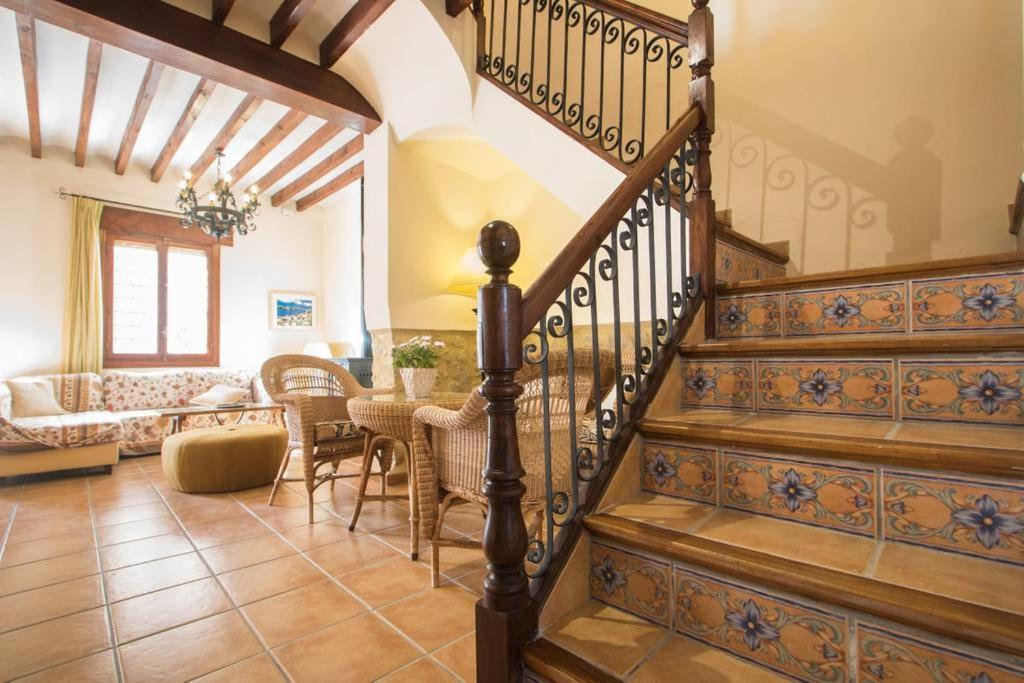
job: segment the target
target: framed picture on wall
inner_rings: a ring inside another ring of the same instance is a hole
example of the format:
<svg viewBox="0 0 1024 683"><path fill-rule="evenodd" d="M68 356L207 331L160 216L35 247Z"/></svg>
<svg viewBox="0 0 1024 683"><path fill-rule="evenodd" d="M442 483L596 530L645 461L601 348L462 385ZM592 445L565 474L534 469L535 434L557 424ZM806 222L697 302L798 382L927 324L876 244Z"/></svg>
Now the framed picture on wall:
<svg viewBox="0 0 1024 683"><path fill-rule="evenodd" d="M303 330L311 330L316 328L318 314L315 294L310 293L292 292L281 292L271 291L270 296L270 316L272 329Z"/></svg>

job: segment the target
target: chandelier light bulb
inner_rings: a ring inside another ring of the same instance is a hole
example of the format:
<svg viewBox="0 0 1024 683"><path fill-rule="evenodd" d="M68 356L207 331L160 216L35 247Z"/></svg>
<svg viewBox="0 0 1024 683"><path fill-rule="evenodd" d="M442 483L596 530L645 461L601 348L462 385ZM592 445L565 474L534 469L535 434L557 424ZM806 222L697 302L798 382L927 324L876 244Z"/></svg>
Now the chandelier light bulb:
<svg viewBox="0 0 1024 683"><path fill-rule="evenodd" d="M216 199L216 195L215 193L211 191L208 195L208 199L211 203L215 201Z"/></svg>
<svg viewBox="0 0 1024 683"><path fill-rule="evenodd" d="M183 175L184 180L187 181L191 180L192 176L191 172L188 170L186 170Z"/></svg>
<svg viewBox="0 0 1024 683"><path fill-rule="evenodd" d="M224 179L227 184L229 184L232 182L232 178L230 174L226 174L228 175L225 175Z"/></svg>
<svg viewBox="0 0 1024 683"><path fill-rule="evenodd" d="M180 189L182 189L182 190L186 189L188 184L186 179L182 179L179 184Z"/></svg>
<svg viewBox="0 0 1024 683"><path fill-rule="evenodd" d="M256 185L252 185L249 189L249 193L254 196L254 197L258 195L258 189Z"/></svg>
<svg viewBox="0 0 1024 683"><path fill-rule="evenodd" d="M180 184L180 189L175 205L181 213L181 223L184 228L195 226L219 240L234 233L245 235L256 228L254 217L258 214L260 206L255 185L250 186L244 194L243 201L238 203L230 187L232 180L231 176L222 173L221 164L223 156L222 150L217 150L216 180L206 197L208 201L208 205L200 205L190 172L186 171Z"/></svg>

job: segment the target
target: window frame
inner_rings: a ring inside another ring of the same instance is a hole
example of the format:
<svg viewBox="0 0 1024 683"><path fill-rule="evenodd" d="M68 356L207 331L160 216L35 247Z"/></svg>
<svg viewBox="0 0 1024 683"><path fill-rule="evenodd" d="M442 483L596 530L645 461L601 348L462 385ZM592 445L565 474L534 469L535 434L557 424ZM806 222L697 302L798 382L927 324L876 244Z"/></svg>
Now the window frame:
<svg viewBox="0 0 1024 683"><path fill-rule="evenodd" d="M230 237L221 243L197 229L184 229L176 217L114 207L104 207L100 223L102 235L103 347L103 367L114 368L166 367L210 367L220 365L220 249L222 245L231 246ZM157 334L157 352L153 354L113 353L113 264L114 244L119 241L156 246L158 259L157 278L158 297ZM203 354L167 354L167 272L168 250L175 247L204 251L207 257L208 277L207 322L207 352Z"/></svg>

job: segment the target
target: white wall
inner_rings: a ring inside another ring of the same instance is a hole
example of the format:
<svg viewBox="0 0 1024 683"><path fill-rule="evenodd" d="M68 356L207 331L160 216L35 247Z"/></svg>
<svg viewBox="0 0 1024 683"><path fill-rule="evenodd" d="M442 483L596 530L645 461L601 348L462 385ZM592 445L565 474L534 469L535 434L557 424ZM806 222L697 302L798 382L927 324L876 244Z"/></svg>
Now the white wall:
<svg viewBox="0 0 1024 683"><path fill-rule="evenodd" d="M358 356L362 342L360 311L361 293L360 248L361 195L359 182L355 182L339 192L337 202L322 211L322 258L324 298L322 302L324 339L334 342L350 344Z"/></svg>
<svg viewBox="0 0 1024 683"><path fill-rule="evenodd" d="M44 148L43 160L31 159L25 141L0 137L0 361L0 377L59 370L63 313L66 288L71 201L61 201L55 192L60 185L73 192L150 206L172 208L177 179L168 177L160 184L151 183L144 170L131 166L124 177L115 176L110 160L90 157L83 169L72 165L69 152L56 148ZM258 229L246 236L235 236L235 246L221 249L221 364L226 367L255 367L274 353L300 352L307 341L337 341L328 335L351 335L353 319L358 336L358 298L336 292L348 290L345 275L358 270L357 252L334 249L329 259L324 247L346 240L354 229L358 246L358 212L349 200L327 209L313 209L288 216L266 204L257 220ZM273 290L314 292L319 297L321 317L316 331L270 330L268 293Z"/></svg>

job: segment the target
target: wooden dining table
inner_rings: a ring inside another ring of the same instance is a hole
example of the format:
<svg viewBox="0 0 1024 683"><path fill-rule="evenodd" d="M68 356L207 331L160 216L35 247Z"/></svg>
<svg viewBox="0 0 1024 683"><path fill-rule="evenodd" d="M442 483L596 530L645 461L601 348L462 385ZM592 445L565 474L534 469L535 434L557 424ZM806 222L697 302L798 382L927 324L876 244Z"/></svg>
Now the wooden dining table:
<svg viewBox="0 0 1024 683"><path fill-rule="evenodd" d="M402 392L397 393L368 395L349 399L347 406L351 418L356 427L366 434L364 449L364 474L362 482L366 481L368 475L365 471L372 462L368 455L383 441L389 441L405 453L408 484L408 499L410 510L410 556L413 561L418 560L419 532L419 514L418 493L415 474L415 455L413 445L413 414L420 407L433 405L449 409L460 409L470 394L453 392L436 392L427 397L419 398L408 397ZM403 500L406 496L381 494L377 495L365 495L365 485L361 483L359 499L353 516L352 525L356 523L363 501Z"/></svg>

